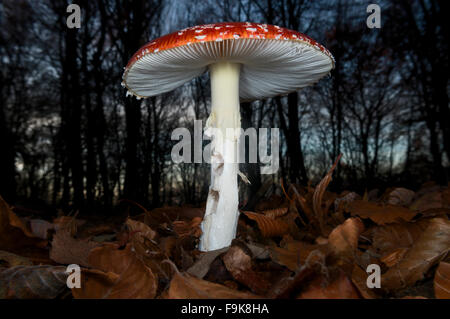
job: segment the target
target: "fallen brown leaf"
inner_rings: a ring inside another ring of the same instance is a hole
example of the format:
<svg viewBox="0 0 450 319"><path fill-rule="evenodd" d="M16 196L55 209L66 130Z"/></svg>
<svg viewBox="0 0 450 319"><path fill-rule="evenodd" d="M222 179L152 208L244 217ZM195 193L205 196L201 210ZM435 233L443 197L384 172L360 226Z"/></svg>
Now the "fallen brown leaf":
<svg viewBox="0 0 450 319"><path fill-rule="evenodd" d="M199 217L194 217L190 222L182 221L175 221L172 223L173 229L178 236L181 237L189 236L200 237L202 233L200 226L202 219Z"/></svg>
<svg viewBox="0 0 450 319"><path fill-rule="evenodd" d="M0 266L8 268L18 266L29 266L33 265L32 261L27 258L5 251L0 251Z"/></svg>
<svg viewBox="0 0 450 319"><path fill-rule="evenodd" d="M322 235L325 235L325 217L328 212L328 209L332 202L334 202L334 199L328 203L326 209L323 209L323 198L325 191L332 179L332 174L336 167L342 155L340 154L333 165L329 171L326 175L316 187L314 191L313 198L313 210L319 222L320 231Z"/></svg>
<svg viewBox="0 0 450 319"><path fill-rule="evenodd" d="M298 293L299 289L303 288L305 283L313 280L318 274L322 274L327 272L325 263L326 255L318 250L314 250L310 255L306 263L297 269L292 276L285 276L275 283L268 294L268 297L273 299L280 298L286 298L293 297Z"/></svg>
<svg viewBox="0 0 450 319"><path fill-rule="evenodd" d="M286 267L292 271L298 270L299 266L303 265L306 261L311 253L316 250L322 253L326 254L328 247L327 245L314 245L298 241L292 240L286 243L283 247L268 247L270 253L271 259L275 262Z"/></svg>
<svg viewBox="0 0 450 319"><path fill-rule="evenodd" d="M381 263L382 261L386 266L391 267L395 266L405 255L408 250L408 248L399 248L390 253L381 257L380 259Z"/></svg>
<svg viewBox="0 0 450 319"><path fill-rule="evenodd" d="M35 237L43 239L48 239L48 231L53 230L54 230L54 224L51 223L47 221L39 219L32 219L28 221L32 233Z"/></svg>
<svg viewBox="0 0 450 319"><path fill-rule="evenodd" d="M383 225L391 223L397 223L403 221L409 221L413 219L417 213L406 208L401 206L387 205L382 204L378 203L368 202L362 200L358 200L352 202L347 205L347 211L351 213L352 216L358 216L364 219L368 218L379 225Z"/></svg>
<svg viewBox="0 0 450 319"><path fill-rule="evenodd" d="M67 279L66 267L62 266L52 266L45 265L41 266L17 266L0 271L0 299L51 299L55 298L67 289L66 279Z"/></svg>
<svg viewBox="0 0 450 319"><path fill-rule="evenodd" d="M112 272L103 272L99 270L95 269L82 269L81 274L81 283L80 288L72 288L72 294L75 299L92 299L109 298L112 291L114 291L116 283L120 280L120 275ZM121 298L115 296L113 298Z"/></svg>
<svg viewBox="0 0 450 319"><path fill-rule="evenodd" d="M77 233L78 227L79 227L85 223L85 221L81 220L76 220L76 215L74 216L61 216L54 219L53 222L55 230L63 229L70 230L70 232L71 236L75 236Z"/></svg>
<svg viewBox="0 0 450 319"><path fill-rule="evenodd" d="M22 221L21 219L16 216L7 204L0 195L0 250L4 250L13 251L17 250L23 247L28 247L32 246L37 247L46 247L47 241L40 238L35 237Z"/></svg>
<svg viewBox="0 0 450 319"><path fill-rule="evenodd" d="M176 273L172 279L168 291L164 294L164 298L169 299L250 299L261 298L261 297L250 293L238 291L227 287L223 285L196 278L187 274Z"/></svg>
<svg viewBox="0 0 450 319"><path fill-rule="evenodd" d="M157 236L156 232L152 230L149 226L141 222L133 220L134 219L128 218L127 219L125 223L128 228L130 233L134 235L135 234L137 235L135 236L131 236L131 237L136 239L141 243L143 243L145 237L146 239L152 240Z"/></svg>
<svg viewBox="0 0 450 319"><path fill-rule="evenodd" d="M157 233L154 231L147 225L141 222L133 220L128 218L126 222L128 229L128 241L130 242L131 246L135 253L144 264L152 270L153 274L159 278L163 278L169 280L171 272L170 266L161 262L168 258L156 240ZM174 244L176 247L176 242Z"/></svg>
<svg viewBox="0 0 450 319"><path fill-rule="evenodd" d="M358 245L358 239L360 235L364 230L364 226L359 218L349 218L342 224L338 226L332 231L328 237L328 244L333 252L334 254L349 257L347 256L354 257Z"/></svg>
<svg viewBox="0 0 450 319"><path fill-rule="evenodd" d="M51 244L50 255L50 259L58 263L63 264L77 264L85 267L89 267L88 258L90 251L94 248L99 246L101 244L85 239L76 239L71 236L70 229L62 228L57 230L53 236Z"/></svg>
<svg viewBox="0 0 450 319"><path fill-rule="evenodd" d="M435 218L430 221L428 226L423 233L411 247L402 260L382 275L381 285L383 289L392 290L406 287L413 284L424 277L425 273L436 263L447 254L450 248L450 221L440 218Z"/></svg>
<svg viewBox="0 0 450 319"><path fill-rule="evenodd" d="M75 298L97 298L120 299L127 299L134 298L138 299L149 298L154 298L156 294L157 284L156 279L152 272L136 255L131 249L131 245L127 245L124 249L119 249L118 245L112 244L104 244L103 246L95 248L90 252L88 259L89 264L98 271L88 271L84 270L82 274L81 288L73 288L72 293Z"/></svg>
<svg viewBox="0 0 450 319"><path fill-rule="evenodd" d="M288 208L286 207L282 208L267 210L261 212L266 216L274 219L281 216L285 215L288 211Z"/></svg>
<svg viewBox="0 0 450 319"><path fill-rule="evenodd" d="M177 240L178 239L174 236L169 236L167 237L162 237L160 240L160 246L162 251L168 258L172 258L173 256L173 252L176 246Z"/></svg>
<svg viewBox="0 0 450 319"><path fill-rule="evenodd" d="M404 188L395 188L394 190L389 193L387 203L391 205L407 206L410 205L414 197L415 193L411 190Z"/></svg>
<svg viewBox="0 0 450 319"><path fill-rule="evenodd" d="M358 290L361 295L364 299L374 299L378 297L375 293L376 290L367 287L367 278L369 274L357 265L354 265L354 267L352 273L351 279L353 283Z"/></svg>
<svg viewBox="0 0 450 319"><path fill-rule="evenodd" d="M434 287L435 297L439 299L450 299L450 263L442 262L441 262L438 267L435 273L434 282Z"/></svg>
<svg viewBox="0 0 450 319"><path fill-rule="evenodd" d="M222 259L227 269L236 281L242 284L247 287L256 294L260 295L264 295L270 287L270 283L260 276L253 270L252 263L252 258L250 250L242 244L238 244L236 245L232 245Z"/></svg>
<svg viewBox="0 0 450 319"><path fill-rule="evenodd" d="M429 221L427 218L416 222L405 222L374 227L371 231L373 246L380 255L383 256L387 255L401 248L410 248L416 240L420 237L428 225Z"/></svg>
<svg viewBox="0 0 450 319"><path fill-rule="evenodd" d="M317 277L297 298L300 299L361 299L360 295L350 279L342 273L340 276L327 285L327 280L321 277Z"/></svg>
<svg viewBox="0 0 450 319"><path fill-rule="evenodd" d="M243 212L246 216L252 220L256 221L257 225L261 232L264 237L268 237L281 236L288 232L289 227L287 223L279 219L274 219L261 214L259 214L252 212Z"/></svg>
<svg viewBox="0 0 450 319"><path fill-rule="evenodd" d="M202 254L199 258L187 271L187 273L191 275L201 279L208 273L211 263L221 254L225 252L230 248L229 247L227 247L220 249L206 252L202 253Z"/></svg>
<svg viewBox="0 0 450 319"><path fill-rule="evenodd" d="M411 204L409 208L414 211L421 212L423 212L432 209L438 209L444 207L443 202L443 193L440 191L434 191L432 192L428 192L421 196Z"/></svg>

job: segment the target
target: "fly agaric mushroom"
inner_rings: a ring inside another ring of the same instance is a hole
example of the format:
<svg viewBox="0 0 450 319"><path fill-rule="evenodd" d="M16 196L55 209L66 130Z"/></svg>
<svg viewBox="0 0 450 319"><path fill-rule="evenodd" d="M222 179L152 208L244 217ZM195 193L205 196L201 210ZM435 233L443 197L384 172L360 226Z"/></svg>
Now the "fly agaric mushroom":
<svg viewBox="0 0 450 319"><path fill-rule="evenodd" d="M203 233L200 240L200 250L207 251L219 249L230 245L236 234L238 215L238 149L240 129L240 100L256 100L293 92L316 82L330 71L334 66L334 58L326 48L302 33L272 25L240 22L202 25L189 28L163 36L148 43L138 50L130 60L123 75L123 84L131 94L141 98L157 95L174 89L209 70L211 85L211 113L207 121L205 134L212 137L211 148L211 183L204 218L201 226Z"/></svg>

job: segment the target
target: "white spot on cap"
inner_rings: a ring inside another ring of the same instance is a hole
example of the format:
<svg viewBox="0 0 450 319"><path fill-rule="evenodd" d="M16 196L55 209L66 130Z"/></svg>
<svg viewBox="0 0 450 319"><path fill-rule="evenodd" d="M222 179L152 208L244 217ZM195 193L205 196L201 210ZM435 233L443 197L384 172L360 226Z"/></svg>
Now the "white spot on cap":
<svg viewBox="0 0 450 319"><path fill-rule="evenodd" d="M220 42L224 40L221 38L216 38L215 42L216 40L216 42Z"/></svg>
<svg viewBox="0 0 450 319"><path fill-rule="evenodd" d="M275 39L278 39L276 40L280 39L281 35L277 34L279 35L276 35Z"/></svg>
<svg viewBox="0 0 450 319"><path fill-rule="evenodd" d="M196 39L201 40L207 37L205 36L207 35L202 35L200 36L195 36Z"/></svg>
<svg viewBox="0 0 450 319"><path fill-rule="evenodd" d="M194 31L197 33L199 33L203 32L203 29L199 29Z"/></svg>
<svg viewBox="0 0 450 319"><path fill-rule="evenodd" d="M239 39L240 37L240 35L239 34L235 34L233 35L234 39Z"/></svg>
<svg viewBox="0 0 450 319"><path fill-rule="evenodd" d="M246 30L251 32L255 32L258 30L255 28L246 28Z"/></svg>
<svg viewBox="0 0 450 319"><path fill-rule="evenodd" d="M216 28L214 29L218 30L222 28L221 26L214 27Z"/></svg>
<svg viewBox="0 0 450 319"><path fill-rule="evenodd" d="M184 33L182 32L178 32L178 35L182 35Z"/></svg>
<svg viewBox="0 0 450 319"><path fill-rule="evenodd" d="M158 48L154 50L155 53L159 51L159 49Z"/></svg>

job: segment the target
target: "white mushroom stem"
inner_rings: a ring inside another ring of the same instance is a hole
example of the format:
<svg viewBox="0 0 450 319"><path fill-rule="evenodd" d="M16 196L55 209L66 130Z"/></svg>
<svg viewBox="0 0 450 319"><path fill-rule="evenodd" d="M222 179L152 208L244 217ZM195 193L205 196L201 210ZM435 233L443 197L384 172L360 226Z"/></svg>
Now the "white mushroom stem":
<svg viewBox="0 0 450 319"><path fill-rule="evenodd" d="M211 94L211 114L207 121L205 134L212 138L211 147L211 180L204 219L201 225L203 233L200 239L200 251L207 251L219 249L230 245L235 236L239 214L238 205L239 201L237 176L239 167L238 159L239 139L241 124L239 102L239 86L240 64L228 62L218 62L210 66Z"/></svg>

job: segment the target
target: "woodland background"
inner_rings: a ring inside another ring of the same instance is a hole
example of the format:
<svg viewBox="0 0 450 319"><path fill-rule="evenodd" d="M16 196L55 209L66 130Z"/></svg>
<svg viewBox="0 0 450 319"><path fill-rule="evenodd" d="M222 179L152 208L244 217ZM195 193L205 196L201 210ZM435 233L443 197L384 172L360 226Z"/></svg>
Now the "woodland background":
<svg viewBox="0 0 450 319"><path fill-rule="evenodd" d="M193 127L193 119L206 120L209 113L209 82L207 74L170 93L144 100L127 97L121 83L123 68L136 50L151 39L193 25L223 21L248 21L274 24L300 31L316 39L330 50L336 59L336 66L331 75L312 87L281 97L241 105L243 127L279 127L281 134L280 169L278 175L260 175L257 163L242 168L253 184L241 187L241 200L251 209L253 199L262 187L280 179L297 184L315 183L322 178L339 154L343 154L329 188L336 190L348 189L360 192L390 186L405 186L414 190L429 179L444 185L449 182L450 136L448 23L443 0L393 0L377 1L381 8L381 29L368 29L366 8L372 1L340 0L333 1L279 0L202 1L120 0L76 1L82 12L81 29L68 29L66 7L72 2L63 0L4 0L0 5L0 194L7 202L41 210L61 209L65 211L80 210L89 213L111 212L120 199L132 200L150 208L164 205L199 204L206 199L209 184L209 166L205 164L174 164L169 155L175 142L169 138L175 127Z"/></svg>

